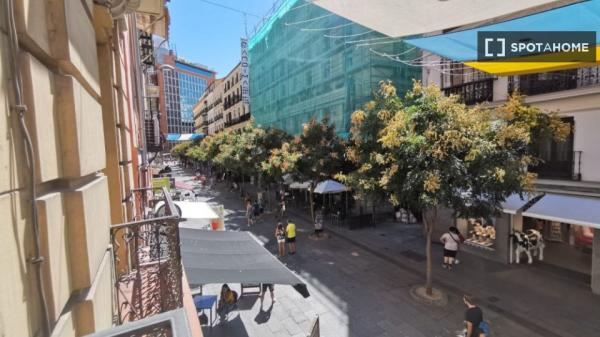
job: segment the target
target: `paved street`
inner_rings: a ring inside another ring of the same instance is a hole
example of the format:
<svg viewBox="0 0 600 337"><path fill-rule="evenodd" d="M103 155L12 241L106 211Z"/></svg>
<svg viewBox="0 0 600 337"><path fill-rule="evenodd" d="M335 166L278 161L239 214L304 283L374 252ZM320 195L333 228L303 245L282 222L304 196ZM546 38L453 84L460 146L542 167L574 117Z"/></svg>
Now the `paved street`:
<svg viewBox="0 0 600 337"><path fill-rule="evenodd" d="M495 336L597 336L600 329L600 298L593 296L587 285L550 270L534 265L509 266L487 261L465 254L460 257L461 263L452 273L435 265L435 283L448 293L449 303L444 307L429 306L414 301L409 294L409 287L423 282L423 245L419 225L380 224L374 229L350 230L330 227L332 238L320 241L309 240L308 235L312 230L302 212L292 211L290 216L299 227L298 252L295 256L287 256L281 260L308 282L311 297L305 300L290 286L276 286L276 301L272 307L268 294L265 299L264 310L260 311L260 301L255 296L242 299L239 311L232 314L227 322L217 322L214 328L204 327L205 336L305 336L314 317L319 316L322 336L333 337L366 336L399 336L416 337L457 336L461 328L464 306L461 301L461 293L468 292L478 297ZM273 235L275 219L267 214L257 225L247 228L239 193L226 192L220 184L218 191L206 192L202 199L212 203L223 203L226 209L226 225L228 230L249 230L259 238L271 252L277 253ZM218 293L220 285L213 285L204 291ZM440 247L434 246L439 261ZM529 290L520 293L521 288Z"/></svg>

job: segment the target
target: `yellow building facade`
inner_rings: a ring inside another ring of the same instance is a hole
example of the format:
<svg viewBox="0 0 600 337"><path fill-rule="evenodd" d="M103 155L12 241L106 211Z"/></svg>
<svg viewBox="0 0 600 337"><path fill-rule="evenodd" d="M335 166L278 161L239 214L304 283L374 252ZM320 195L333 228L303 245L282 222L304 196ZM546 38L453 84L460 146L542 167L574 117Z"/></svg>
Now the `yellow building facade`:
<svg viewBox="0 0 600 337"><path fill-rule="evenodd" d="M110 9L93 1L55 0L5 0L0 11L0 149L0 213L4 221L0 231L3 241L0 250L0 264L3 270L0 282L0 336L81 336L112 327L115 309L114 296L113 255L111 250L110 225L130 221L140 216L131 190L144 184L145 173L137 159L140 146L139 103L140 86L136 79L141 77L134 61L137 57L137 34L134 12L120 14L118 21ZM19 109L14 80L19 71L21 80L21 91L26 109ZM31 135L34 174L32 178L25 131ZM14 17L18 48L11 47L11 17ZM12 66L12 51L16 54L17 73ZM23 111L25 130L21 126L20 111ZM164 8L162 1L152 1Z"/></svg>

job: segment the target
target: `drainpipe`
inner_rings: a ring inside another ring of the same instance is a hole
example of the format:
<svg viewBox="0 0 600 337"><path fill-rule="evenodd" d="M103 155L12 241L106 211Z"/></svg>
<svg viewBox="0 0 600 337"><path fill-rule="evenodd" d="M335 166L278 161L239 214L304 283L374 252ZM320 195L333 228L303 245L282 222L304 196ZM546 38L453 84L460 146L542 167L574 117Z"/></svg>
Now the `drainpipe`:
<svg viewBox="0 0 600 337"><path fill-rule="evenodd" d="M10 44L8 49L10 56L12 71L12 79L15 95L15 105L11 107L18 113L20 127L23 135L29 167L30 183L29 189L30 195L29 203L30 201L31 220L33 231L34 256L27 260L32 264L35 270L36 285L40 299L42 327L42 336L50 336L52 329L52 325L50 321L48 305L42 278L42 265L44 258L41 254L38 215L36 201L37 196L36 185L36 167L34 149L30 134L25 121L25 113L28 107L23 103L22 88L22 80L18 60L19 45L14 16L13 0L6 0L4 8L7 22Z"/></svg>
<svg viewBox="0 0 600 337"><path fill-rule="evenodd" d="M131 50L134 60L134 67L132 67L133 80L135 81L136 97L137 101L140 125L139 128L141 135L141 144L140 148L141 156L140 175L139 179L140 187L147 187L147 179L146 175L148 167L147 147L146 143L145 124L144 99L143 89L144 89L142 82L143 73L141 70L140 54L135 16L133 13L128 15L130 25L129 29L130 35Z"/></svg>

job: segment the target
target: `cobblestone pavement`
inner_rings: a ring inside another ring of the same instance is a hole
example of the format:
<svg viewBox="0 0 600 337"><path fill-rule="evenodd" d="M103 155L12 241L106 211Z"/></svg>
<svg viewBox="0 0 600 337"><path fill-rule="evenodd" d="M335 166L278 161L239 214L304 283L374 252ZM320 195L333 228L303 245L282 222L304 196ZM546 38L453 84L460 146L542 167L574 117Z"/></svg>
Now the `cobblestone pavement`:
<svg viewBox="0 0 600 337"><path fill-rule="evenodd" d="M306 336L313 318L318 314L321 325L321 336L330 337L393 337L420 337L457 336L462 328L464 306L461 301L462 292L470 292L480 299L486 320L490 322L494 336L583 336L600 337L600 297L592 295L588 286L538 268L507 266L464 254L461 258L461 264L453 272L434 266L435 284L448 294L448 305L444 307L429 306L414 301L409 294L410 287L422 283L424 274L423 243L418 225L381 224L374 229L349 230L337 227L330 228L331 238L319 241L308 239L312 228L307 221L306 212L290 212L290 216L298 226L298 254L282 258L283 262L308 282L311 297L304 299L290 286L276 286L276 302L272 305L268 294L261 311L258 297L247 297L243 299L239 310L231 314L227 322L217 322L214 328L204 327L205 336ZM247 227L239 192L233 193L218 185L213 191L203 193L201 200L223 204L226 209L226 225L228 230L249 230L265 243L265 247L275 254L277 250L273 234L276 221L272 215L266 215L255 225ZM213 285L204 291L218 293L220 285Z"/></svg>

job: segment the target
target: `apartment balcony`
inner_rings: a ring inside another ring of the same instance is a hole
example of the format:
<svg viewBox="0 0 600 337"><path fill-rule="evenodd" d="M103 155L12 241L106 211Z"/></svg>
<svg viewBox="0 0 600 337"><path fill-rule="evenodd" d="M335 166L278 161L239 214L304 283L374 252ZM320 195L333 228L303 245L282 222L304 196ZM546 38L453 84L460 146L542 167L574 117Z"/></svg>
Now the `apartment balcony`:
<svg viewBox="0 0 600 337"><path fill-rule="evenodd" d="M581 173L582 151L571 151L570 155L564 158L543 162L534 167L530 167L529 171L533 172L538 174L538 178L543 179L563 180L580 181L582 176Z"/></svg>
<svg viewBox="0 0 600 337"><path fill-rule="evenodd" d="M508 92L512 93L516 91L528 96L582 88L600 85L600 66L595 67L574 69L568 70L517 76L509 76Z"/></svg>
<svg viewBox="0 0 600 337"><path fill-rule="evenodd" d="M493 101L493 84L494 78L488 78L482 80L474 81L466 83L459 85L448 87L443 89L445 95L455 94L461 97L461 101L467 105L471 105L485 102L489 102Z"/></svg>
<svg viewBox="0 0 600 337"><path fill-rule="evenodd" d="M231 119L231 120L225 122L224 125L225 128L230 127L237 124L244 122L250 119L252 114L248 113L239 117Z"/></svg>
<svg viewBox="0 0 600 337"><path fill-rule="evenodd" d="M134 322L130 322L113 328L100 331L85 337L113 337L136 336L165 336L192 337L193 335L188 328L186 312L182 309L177 309Z"/></svg>
<svg viewBox="0 0 600 337"><path fill-rule="evenodd" d="M151 196L152 190L147 188L134 190L134 197L140 202L135 204L154 206L157 201L163 201L166 205L165 215L160 217L154 217L152 212L144 219L116 225L110 226L110 234L113 251L116 295L115 302L117 306L115 321L119 324L139 320L183 307L183 274L180 249L179 226L180 217L167 190L163 188L161 197Z"/></svg>

